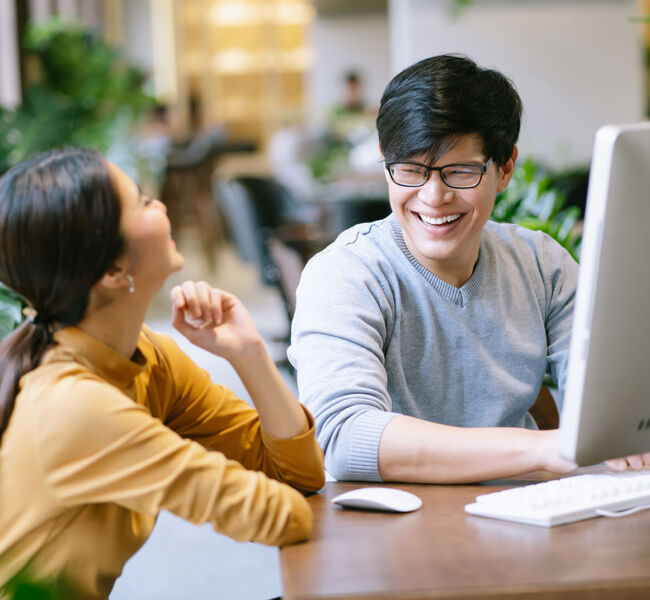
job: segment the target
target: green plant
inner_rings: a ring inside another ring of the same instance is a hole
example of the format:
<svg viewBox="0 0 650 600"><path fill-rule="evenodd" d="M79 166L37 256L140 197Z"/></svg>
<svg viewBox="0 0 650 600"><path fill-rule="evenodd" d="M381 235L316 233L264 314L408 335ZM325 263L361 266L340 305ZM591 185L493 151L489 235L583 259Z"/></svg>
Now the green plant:
<svg viewBox="0 0 650 600"><path fill-rule="evenodd" d="M467 8L473 4L474 0L450 0L450 4L449 8L451 13L456 16L460 14L463 10Z"/></svg>
<svg viewBox="0 0 650 600"><path fill-rule="evenodd" d="M116 49L103 42L100 37L76 25L58 19L54 19L37 26L29 26L23 43L27 54L27 72L31 74L24 90L22 103L15 109L0 111L0 173L28 157L53 147L74 145L92 148L106 154L114 147L127 145L135 124L144 111L153 107L153 101L144 90L145 76L140 70L125 63Z"/></svg>
<svg viewBox="0 0 650 600"><path fill-rule="evenodd" d="M511 181L506 189L497 196L491 219L496 221L517 223L531 229L543 231L555 239L573 255L577 260L579 256L581 236L578 225L583 215L580 206L567 206L567 194L564 183L574 176L576 172L567 172L554 174L544 169L529 157L516 167ZM586 170L582 169L578 173L586 177Z"/></svg>
<svg viewBox="0 0 650 600"><path fill-rule="evenodd" d="M321 149L308 159L308 164L315 179L322 181L327 181L336 177L339 173L344 172L347 168L350 148L348 144L338 140L329 142Z"/></svg>
<svg viewBox="0 0 650 600"><path fill-rule="evenodd" d="M32 576L27 568L14 575L4 586L0 588L0 597L10 600L72 600L81 597L70 584L60 577L50 580L40 580Z"/></svg>
<svg viewBox="0 0 650 600"><path fill-rule="evenodd" d="M18 325L22 322L23 317L22 310L25 305L23 299L11 289L0 283L0 341Z"/></svg>

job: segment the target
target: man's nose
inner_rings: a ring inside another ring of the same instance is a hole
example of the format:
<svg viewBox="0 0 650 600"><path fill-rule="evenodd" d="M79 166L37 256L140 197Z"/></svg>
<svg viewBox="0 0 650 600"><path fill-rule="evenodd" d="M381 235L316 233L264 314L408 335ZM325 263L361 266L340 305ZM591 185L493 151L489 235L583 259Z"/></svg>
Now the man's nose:
<svg viewBox="0 0 650 600"><path fill-rule="evenodd" d="M431 171L430 177L420 189L419 194L420 198L427 203L433 205L448 202L453 198L454 190L445 184L439 171Z"/></svg>

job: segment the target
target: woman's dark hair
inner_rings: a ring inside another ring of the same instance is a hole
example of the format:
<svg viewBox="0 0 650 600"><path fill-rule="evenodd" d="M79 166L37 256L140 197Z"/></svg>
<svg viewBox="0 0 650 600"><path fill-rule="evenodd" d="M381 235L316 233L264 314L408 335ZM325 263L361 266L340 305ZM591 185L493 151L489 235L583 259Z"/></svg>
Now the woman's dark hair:
<svg viewBox="0 0 650 600"><path fill-rule="evenodd" d="M474 61L462 55L448 54L424 59L399 73L388 84L382 97L377 119L380 146L387 162L405 160L423 153L431 164L452 148L459 134L477 134L482 138L486 159L491 157L497 165L503 165L511 156L519 134L522 112L522 102L512 82L498 71L479 67Z"/></svg>
<svg viewBox="0 0 650 600"><path fill-rule="evenodd" d="M36 312L36 316L24 322L0 343L0 437L4 433L12 412L20 378L38 365L45 351L53 342L51 333L53 325L74 325L82 319L87 309L90 291L125 249L125 241L120 231L121 204L109 171L108 163L97 152L76 148L49 151L15 166L0 178L0 281L21 295Z"/></svg>

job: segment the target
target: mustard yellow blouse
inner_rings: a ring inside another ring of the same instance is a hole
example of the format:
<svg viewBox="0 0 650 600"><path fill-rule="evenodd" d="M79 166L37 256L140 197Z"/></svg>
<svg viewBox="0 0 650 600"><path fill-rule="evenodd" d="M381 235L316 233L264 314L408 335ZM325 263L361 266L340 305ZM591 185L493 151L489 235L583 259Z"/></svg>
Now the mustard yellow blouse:
<svg viewBox="0 0 650 600"><path fill-rule="evenodd" d="M194 523L210 522L216 531L237 539L282 546L309 537L313 518L305 498L299 492L317 491L324 483L323 460L309 412L310 431L293 439L275 439L261 428L257 412L227 389L212 382L170 338L143 328L133 360L128 360L77 328L69 327L54 334L58 344L48 351L39 367L23 377L10 422L0 442L0 586L26 566L35 577L46 578L61 574L86 598L106 598L125 563L150 535L158 512L165 509Z"/></svg>

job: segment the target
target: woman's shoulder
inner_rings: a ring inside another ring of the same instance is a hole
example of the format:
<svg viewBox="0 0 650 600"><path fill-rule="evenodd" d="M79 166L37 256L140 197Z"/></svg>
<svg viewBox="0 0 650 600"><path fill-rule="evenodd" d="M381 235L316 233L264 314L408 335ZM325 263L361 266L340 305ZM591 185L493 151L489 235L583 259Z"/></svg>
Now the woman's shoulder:
<svg viewBox="0 0 650 600"><path fill-rule="evenodd" d="M178 346L171 336L152 330L148 325L143 325L140 334L138 342L138 349L150 363L151 360L159 361L162 359L166 359L171 355L181 352Z"/></svg>

